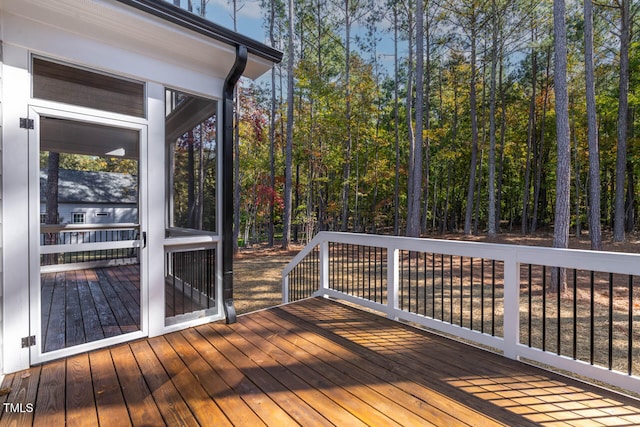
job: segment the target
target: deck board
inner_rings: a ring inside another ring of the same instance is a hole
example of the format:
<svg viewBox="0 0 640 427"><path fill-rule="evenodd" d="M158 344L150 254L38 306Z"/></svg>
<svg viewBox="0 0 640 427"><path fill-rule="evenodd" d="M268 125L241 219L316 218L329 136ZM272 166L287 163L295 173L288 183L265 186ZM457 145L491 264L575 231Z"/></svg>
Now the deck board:
<svg viewBox="0 0 640 427"><path fill-rule="evenodd" d="M169 425L196 425L198 424L187 404L183 399L150 346L149 341L142 341L131 344L131 348L140 367L143 375L151 391L155 401L165 421Z"/></svg>
<svg viewBox="0 0 640 427"><path fill-rule="evenodd" d="M42 315L41 319L44 347L44 352L48 352L140 330L140 311L139 266L131 265L51 273L42 273L41 278L41 295Z"/></svg>
<svg viewBox="0 0 640 427"><path fill-rule="evenodd" d="M76 272L76 281L78 288L78 296L80 301L81 311L85 334L86 342L91 342L104 338L104 333L100 321L94 299L92 297L91 290L84 270L80 270Z"/></svg>
<svg viewBox="0 0 640 427"><path fill-rule="evenodd" d="M92 384L98 418L100 425L118 425L122 426L131 425L125 402L115 369L113 363L110 351L106 350L101 350L90 353L91 376L84 380L85 387L86 392L90 392Z"/></svg>
<svg viewBox="0 0 640 427"><path fill-rule="evenodd" d="M258 427L264 424L258 416L254 413L246 402L227 384L222 379L196 350L183 334L171 334L166 337L173 347L180 350L179 352L184 362L192 371L200 374L198 379L201 385L208 394L209 398L213 399L234 425L247 426L254 426Z"/></svg>
<svg viewBox="0 0 640 427"><path fill-rule="evenodd" d="M91 367L88 354L81 354L67 359L66 380L66 404L65 406L67 426L97 425L98 421L94 395L84 387L84 379L91 377Z"/></svg>
<svg viewBox="0 0 640 427"><path fill-rule="evenodd" d="M334 424L346 424L350 426L367 425L350 412L341 406L337 391L330 392L322 391L328 383L326 378L309 367L295 359L295 351L288 353L277 345L278 336L271 335L267 340L256 334L245 326L240 324L235 328L242 340L237 337L232 338L235 345L242 351L258 363L266 358L272 357L275 361L265 368L269 373L280 381L308 404L313 404L321 414ZM296 375L287 375L289 370Z"/></svg>
<svg viewBox="0 0 640 427"><path fill-rule="evenodd" d="M34 410L34 426L42 426L63 425L65 421L65 413L58 408L64 407L65 393L65 375L66 373L64 368L65 362L62 360L43 366L41 374L37 397L38 406Z"/></svg>
<svg viewBox="0 0 640 427"><path fill-rule="evenodd" d="M439 425L457 423L459 420L441 409L440 395L432 392L427 387L422 387L411 380L397 375L395 366L392 373L389 366L375 364L356 354L343 349L331 341L314 335L292 333L299 327L295 324L284 322L272 323L273 319L261 312L259 322L253 319L243 318L242 321L247 323L247 329L254 331L270 342L277 341L279 346L294 354L298 353L297 348L303 349L318 360L336 360L340 362L333 365L347 378L354 376L354 380L370 384L379 384L386 396L393 396L405 405L416 411L416 414L423 418L425 424L432 423ZM457 411L460 416L470 412L471 418L478 414L461 407ZM282 329L288 331L286 335L281 333Z"/></svg>
<svg viewBox="0 0 640 427"><path fill-rule="evenodd" d="M150 339L141 340L53 362L5 377L2 387L10 388L9 394L0 397L13 405L33 403L36 412L17 413L4 410L0 416L0 425L97 425L322 425L467 425L472 426L519 425L640 425L640 401L629 397L579 382L368 313L325 299L312 299L238 317L237 324L213 323Z"/></svg>
<svg viewBox="0 0 640 427"><path fill-rule="evenodd" d="M131 419L132 425L162 425L164 421L135 358L129 346L119 346L111 350L112 357L116 370Z"/></svg>

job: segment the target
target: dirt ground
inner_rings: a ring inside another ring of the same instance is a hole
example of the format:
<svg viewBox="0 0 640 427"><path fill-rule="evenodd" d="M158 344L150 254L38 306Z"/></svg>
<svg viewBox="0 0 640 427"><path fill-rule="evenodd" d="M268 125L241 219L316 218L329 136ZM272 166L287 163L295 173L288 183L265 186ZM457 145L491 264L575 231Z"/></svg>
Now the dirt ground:
<svg viewBox="0 0 640 427"><path fill-rule="evenodd" d="M268 248L264 246L257 246L241 249L234 259L234 299L237 313L242 314L274 306L282 302L281 273L284 268L303 247L302 245L292 245L289 250L283 250L279 248ZM553 234L542 232L535 235L525 236L513 233L509 234L500 234L496 239L489 239L486 235L476 236L465 236L458 234L437 235L424 237L441 239L485 242L549 247L552 246ZM623 243L613 243L609 234L604 234L603 239L604 251L640 253L640 235L636 234L627 236L627 241ZM571 237L569 247L575 249L590 249L589 235L585 234L578 239Z"/></svg>
<svg viewBox="0 0 640 427"><path fill-rule="evenodd" d="M282 271L285 267L304 246L298 245L292 245L289 251L276 248L256 247L248 249L241 249L234 258L234 301L237 315L275 306L282 303Z"/></svg>

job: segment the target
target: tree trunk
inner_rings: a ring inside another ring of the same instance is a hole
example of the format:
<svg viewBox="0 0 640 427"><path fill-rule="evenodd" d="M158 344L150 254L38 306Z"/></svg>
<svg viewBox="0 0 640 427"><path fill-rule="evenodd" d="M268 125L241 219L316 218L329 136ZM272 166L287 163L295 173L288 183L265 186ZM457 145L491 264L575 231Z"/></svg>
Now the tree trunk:
<svg viewBox="0 0 640 427"><path fill-rule="evenodd" d="M351 125L351 99L350 64L351 57L350 46L351 18L351 14L350 10L351 0L345 0L345 93L346 101L345 99L346 141L346 149L343 167L342 209L341 231L347 231L349 226L349 204L350 186L351 164L351 156L353 140Z"/></svg>
<svg viewBox="0 0 640 427"><path fill-rule="evenodd" d="M570 131L573 138L574 148L573 153L574 169L575 195L574 199L575 207L575 235L578 240L581 236L582 230L582 224L580 214L581 183L580 174L581 173L579 161L579 148L576 130L575 118L572 114L570 128L573 128L573 132ZM571 111L573 111L573 101L570 101Z"/></svg>
<svg viewBox="0 0 640 427"><path fill-rule="evenodd" d="M542 171L545 158L544 146L545 138L546 110L547 112L550 73L551 55L550 47L547 51L547 59L545 83L544 91L543 106L540 129L540 138L537 145L536 168L536 179L534 187L534 208L530 232L534 233L536 232L538 221L538 215L540 204L540 195L542 188Z"/></svg>
<svg viewBox="0 0 640 427"><path fill-rule="evenodd" d="M294 11L293 0L289 0L288 5L289 13L288 44L287 85L287 117L286 136L285 159L285 182L284 199L283 230L282 249L288 249L291 237L292 211L292 166L293 144L293 123L294 107L293 103L294 91L294 78L293 74L294 52L294 39L295 35L294 30Z"/></svg>
<svg viewBox="0 0 640 427"><path fill-rule="evenodd" d="M500 140L500 147L498 155L498 166L497 189L496 212L496 231L501 232L502 208L503 184L504 170L504 157L507 121L506 112L507 107L506 92L503 82L504 71L503 67L504 61L504 41L502 41L500 51L500 67L498 76L499 80L499 88L501 103L501 117Z"/></svg>
<svg viewBox="0 0 640 427"><path fill-rule="evenodd" d="M424 210L422 214L422 226L425 233L427 226L429 191L430 169L430 134L431 124L430 120L431 100L431 58L430 54L431 50L431 38L432 30L431 25L434 21L431 20L428 12L430 4L427 2L427 9L424 14L426 19L424 29L425 50L426 56L424 59L424 73L425 77L424 90L424 100L422 104L424 109L424 129L427 131L423 140L424 146L423 186ZM434 200L437 195L434 190ZM433 212L433 218L436 218L435 212Z"/></svg>
<svg viewBox="0 0 640 427"><path fill-rule="evenodd" d="M555 50L554 65L554 92L556 100L555 106L556 118L557 150L556 193L553 248L568 248L570 210L570 166L571 160L568 106L567 69L567 47L565 13L565 0L554 0L553 12L554 20L554 46ZM557 292L563 291L566 286L566 270L554 268L553 272L559 276L555 276L556 280L551 279L550 290Z"/></svg>
<svg viewBox="0 0 640 427"><path fill-rule="evenodd" d="M424 25L423 0L417 0L416 5L416 91L415 114L415 127L412 162L409 166L409 173L412 177L410 186L408 190L409 207L407 221L407 226L406 235L409 237L419 237L420 233L420 217L422 173L422 159L424 94Z"/></svg>
<svg viewBox="0 0 640 427"><path fill-rule="evenodd" d="M620 13L621 17L620 34L620 66L617 135L618 139L616 161L615 210L613 238L614 242L621 242L625 240L625 190L627 143L627 137L629 74L630 12L629 0L620 0Z"/></svg>
<svg viewBox="0 0 640 427"><path fill-rule="evenodd" d="M269 142L270 187L269 202L269 220L267 233L268 235L268 247L274 247L275 221L275 141L276 111L277 107L276 94L276 69L274 64L271 70L271 92L270 115ZM271 46L275 46L275 1L270 1L269 29L269 34Z"/></svg>
<svg viewBox="0 0 640 427"><path fill-rule="evenodd" d="M476 38L477 28L476 30L475 14L472 19L471 38L471 73L470 96L470 104L471 126L472 135L471 148L471 156L469 170L469 179L466 202L466 208L464 228L464 235L471 235L471 225L473 209L478 150L478 136L476 88Z"/></svg>
<svg viewBox="0 0 640 427"><path fill-rule="evenodd" d="M482 148L479 153L480 155L477 176L477 182L476 191L475 198L476 196L475 206L473 234L478 236L479 230L480 209L481 195L482 185L484 152L484 148Z"/></svg>
<svg viewBox="0 0 640 427"><path fill-rule="evenodd" d="M395 170L394 193L394 235L400 235L399 203L400 154L399 141L399 99L398 88L399 84L398 59L398 17L397 2L394 2L393 7L394 33L394 125L395 147Z"/></svg>
<svg viewBox="0 0 640 427"><path fill-rule="evenodd" d="M589 168L589 233L592 250L602 250L600 193L601 189L600 178L600 163L596 101L595 97L594 56L593 11L592 0L584 0L584 11L585 67L586 102L587 112L588 134Z"/></svg>
<svg viewBox="0 0 640 427"><path fill-rule="evenodd" d="M496 156L496 88L497 68L498 46L498 12L495 0L492 0L492 34L491 55L490 78L490 104L489 119L490 123L489 134L490 142L488 166L489 170L488 175L488 196L489 200L488 215L488 236L492 238L496 237L496 205L495 182Z"/></svg>
<svg viewBox="0 0 640 427"><path fill-rule="evenodd" d="M523 196L523 201L522 218L521 231L524 236L528 231L530 189L531 185L530 181L531 171L531 159L533 144L533 140L535 132L535 113L536 99L537 77L537 53L533 46L531 50L532 84L532 92L529 109L528 131L527 138L527 147L525 169L525 178ZM535 34L535 29L532 27L531 34L532 44L534 44L536 39Z"/></svg>
<svg viewBox="0 0 640 427"><path fill-rule="evenodd" d="M409 150L409 157L408 166L409 170L407 178L407 213L406 234L409 235L410 231L410 224L412 212L414 212L413 204L414 200L412 193L414 186L413 181L415 176L412 172L412 167L415 163L415 135L413 121L413 79L414 75L413 70L414 63L413 38L413 10L412 12L413 2L410 0L408 2L408 47L409 50L408 55L407 87L406 104L406 114Z"/></svg>

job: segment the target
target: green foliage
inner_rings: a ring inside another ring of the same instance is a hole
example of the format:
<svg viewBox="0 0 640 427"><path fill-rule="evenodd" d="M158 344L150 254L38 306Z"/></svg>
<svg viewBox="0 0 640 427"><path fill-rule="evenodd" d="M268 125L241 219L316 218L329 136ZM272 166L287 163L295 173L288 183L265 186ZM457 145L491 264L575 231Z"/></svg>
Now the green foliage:
<svg viewBox="0 0 640 427"><path fill-rule="evenodd" d="M538 226L552 226L555 191L555 130L550 0L535 2L525 0L496 2L496 9L491 9L491 2L464 1L445 4L426 1L431 43L427 53L429 102L425 109L430 127L422 130L426 147L422 205L425 231L439 232L460 230L464 216L471 150L469 38L472 24L476 26L478 65L476 78L480 140L476 195L479 229L486 227L488 190L489 73L492 13L499 13L502 85L498 88L496 110L501 193L500 204L502 229L518 229L525 190L531 195L528 218L535 213ZM358 48L350 54L350 80L346 82L344 5L323 0L296 2L297 22L294 111L294 227L303 230L340 229L345 163L350 165L348 230L392 233L397 208L401 227L406 215L407 164L409 155L407 103L408 74L409 5L416 3L392 0L381 10L365 10L362 2L353 2L351 14L371 18L357 36ZM269 90L254 86L242 90L241 134L242 228L254 228L256 237L264 233L273 203L276 226L280 221L284 175L283 136L285 107L281 87L275 87L278 98L275 137L275 189L269 183ZM612 170L615 162L618 98L618 41L614 34L619 12L613 8L595 6L596 82L602 174L603 224L611 218ZM586 223L588 159L586 131L582 3L569 3L567 16L572 163L573 220ZM630 53L631 78L628 99L632 112L628 155L633 175L640 173L640 28L636 19ZM381 30L393 22L394 6L399 12L398 88L389 56L390 43L384 43L385 61L381 62L379 40L393 38L393 28ZM530 189L524 188L530 106L535 87ZM285 15L281 3L277 2L277 25L284 26ZM352 131L350 158L346 159L347 128ZM351 115L348 122L346 93L350 94ZM534 82L532 65L535 57L537 70ZM285 80L280 68L277 82ZM399 136L396 156L396 122ZM278 30L276 36L282 39L284 31ZM268 14L268 2L262 8Z"/></svg>

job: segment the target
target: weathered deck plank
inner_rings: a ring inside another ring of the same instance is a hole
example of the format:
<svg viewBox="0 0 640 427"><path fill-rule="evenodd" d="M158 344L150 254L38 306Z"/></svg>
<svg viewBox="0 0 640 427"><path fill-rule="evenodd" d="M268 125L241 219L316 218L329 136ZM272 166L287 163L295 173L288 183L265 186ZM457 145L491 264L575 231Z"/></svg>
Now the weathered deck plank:
<svg viewBox="0 0 640 427"><path fill-rule="evenodd" d="M120 266L112 267L41 274L42 324L44 351L48 352L139 330L140 320L139 287L138 266Z"/></svg>
<svg viewBox="0 0 640 427"><path fill-rule="evenodd" d="M321 299L313 299L239 317L236 324L213 323L151 339L137 341L53 362L5 377L2 385L10 392L0 399L12 405L13 411L3 406L0 425L137 425L420 425L536 425L542 423L557 425L640 425L640 401L575 381L340 304ZM19 412L20 405L33 404L34 412Z"/></svg>

